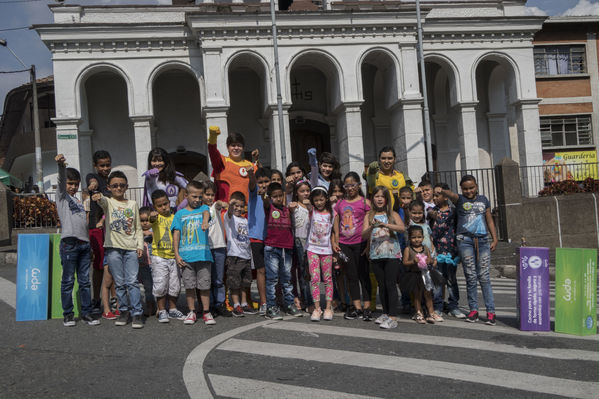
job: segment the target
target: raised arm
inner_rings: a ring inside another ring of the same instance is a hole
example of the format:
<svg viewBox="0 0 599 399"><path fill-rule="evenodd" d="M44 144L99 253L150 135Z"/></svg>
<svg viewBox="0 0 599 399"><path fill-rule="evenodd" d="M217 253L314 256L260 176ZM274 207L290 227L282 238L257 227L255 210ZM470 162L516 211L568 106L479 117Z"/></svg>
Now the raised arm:
<svg viewBox="0 0 599 399"><path fill-rule="evenodd" d="M368 191L371 192L375 188L376 184L377 173L379 172L379 165L378 161L374 161L369 164L369 166L367 172L367 179Z"/></svg>
<svg viewBox="0 0 599 399"><path fill-rule="evenodd" d="M224 164L222 159L221 154L217 147L217 137L221 134L219 126L210 126L209 129L208 150L210 159L214 173L220 173L224 168Z"/></svg>
<svg viewBox="0 0 599 399"><path fill-rule="evenodd" d="M309 162L310 168L310 184L312 188L317 186L318 184L319 169L317 157L317 153L316 148L310 148L307 153L308 153Z"/></svg>
<svg viewBox="0 0 599 399"><path fill-rule="evenodd" d="M445 196L451 200L454 204L457 203L458 199L459 199L459 195L450 190L443 189L442 191Z"/></svg>
<svg viewBox="0 0 599 399"><path fill-rule="evenodd" d="M65 158L63 154L58 154L55 158L58 168L58 178L57 191L57 195L61 197L66 193L66 173Z"/></svg>

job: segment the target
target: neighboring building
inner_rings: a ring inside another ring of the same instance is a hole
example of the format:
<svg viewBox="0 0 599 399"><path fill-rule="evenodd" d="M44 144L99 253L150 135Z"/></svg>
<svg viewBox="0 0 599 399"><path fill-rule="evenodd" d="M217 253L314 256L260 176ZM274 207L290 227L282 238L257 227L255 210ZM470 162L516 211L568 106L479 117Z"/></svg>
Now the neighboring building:
<svg viewBox="0 0 599 399"><path fill-rule="evenodd" d="M599 66L598 49L599 17L594 17L553 17L545 21L543 29L536 34L533 42L537 89L538 96L542 99L539 105L541 138L545 164L558 166L551 169L546 169L546 180L558 180L572 176L578 180L591 176L597 178L597 167L580 170L558 167L566 163L597 163L597 144L599 140Z"/></svg>
<svg viewBox="0 0 599 399"><path fill-rule="evenodd" d="M85 174L91 169L91 153L101 148L112 152L115 165L126 165L139 176L146 168L148 151L154 146L187 153L186 159L205 160L208 125L219 125L223 133L218 141L222 152L228 130L245 133L248 150L259 147L263 163L283 170L281 150L285 149L287 162L293 158L305 162L305 151L312 146L338 155L344 171L361 171L383 145L394 145L398 155L398 167L416 180L426 172L421 96L417 51L416 9L413 2L393 1L355 1L298 2L291 4L291 11L277 12L284 124L281 143L279 130L269 1L202 2L196 4L163 6L95 6L51 5L55 23L35 27L52 53L54 64L56 99L57 149ZM525 165L540 165L542 161L541 140L532 46L533 35L540 29L544 18L525 15L525 0L423 1L424 41L436 168L442 170L490 168L506 155ZM284 9L290 2L279 3Z"/></svg>
<svg viewBox="0 0 599 399"><path fill-rule="evenodd" d="M27 185L35 184L35 151L33 125L33 109L32 84L28 83L11 90L5 98L3 114L0 124L0 162L1 168L18 178ZM55 177L57 169L54 159L56 152L56 129L52 120L55 116L54 91L53 76L37 79L38 104L40 133L42 152L42 165L44 173L44 188L49 190Z"/></svg>

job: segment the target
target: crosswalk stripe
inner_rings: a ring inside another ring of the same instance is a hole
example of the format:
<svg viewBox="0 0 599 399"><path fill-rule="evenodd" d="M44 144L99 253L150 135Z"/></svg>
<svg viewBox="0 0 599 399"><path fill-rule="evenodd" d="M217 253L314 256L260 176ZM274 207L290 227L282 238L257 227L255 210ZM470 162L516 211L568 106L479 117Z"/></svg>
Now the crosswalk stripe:
<svg viewBox="0 0 599 399"><path fill-rule="evenodd" d="M308 324L293 322L280 322L263 326L263 328L320 334L324 334L349 337L421 344L490 351L564 360L586 360L599 362L599 352L595 352L580 350L549 348L538 348L532 349L488 341L418 334L401 333L351 328L338 327L312 323Z"/></svg>
<svg viewBox="0 0 599 399"><path fill-rule="evenodd" d="M225 397L234 398L262 399L269 398L280 398L301 399L309 397L318 398L345 399L366 399L375 397L358 395L342 392L299 386L262 381L251 379L211 374L207 375L216 394L216 395Z"/></svg>
<svg viewBox="0 0 599 399"><path fill-rule="evenodd" d="M0 299L6 303L14 309L16 309L16 284L10 281L0 277Z"/></svg>
<svg viewBox="0 0 599 399"><path fill-rule="evenodd" d="M247 340L231 339L221 344L217 349L225 351L275 357L279 358L312 361L360 367L366 365L370 368L458 380L508 388L570 397L594 399L599 388L599 383L558 378L500 369L448 362L405 357L364 353L341 350L253 341Z"/></svg>

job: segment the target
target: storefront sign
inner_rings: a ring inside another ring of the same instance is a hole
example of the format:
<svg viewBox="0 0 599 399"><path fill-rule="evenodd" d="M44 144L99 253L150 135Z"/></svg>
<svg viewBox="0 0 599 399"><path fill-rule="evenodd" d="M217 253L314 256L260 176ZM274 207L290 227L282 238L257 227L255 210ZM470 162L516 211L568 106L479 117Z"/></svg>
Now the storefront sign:
<svg viewBox="0 0 599 399"><path fill-rule="evenodd" d="M545 183L551 183L568 180L582 181L590 177L597 180L599 177L597 165L597 153L594 149L590 151L545 152L543 153L544 177Z"/></svg>

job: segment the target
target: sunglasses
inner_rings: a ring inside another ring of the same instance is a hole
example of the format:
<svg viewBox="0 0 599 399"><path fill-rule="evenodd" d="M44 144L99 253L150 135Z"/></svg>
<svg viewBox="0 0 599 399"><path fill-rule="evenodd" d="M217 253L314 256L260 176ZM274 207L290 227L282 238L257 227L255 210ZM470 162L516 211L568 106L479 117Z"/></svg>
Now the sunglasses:
<svg viewBox="0 0 599 399"><path fill-rule="evenodd" d="M345 189L349 189L357 187L359 185L356 183L352 183L354 184L344 184L343 186Z"/></svg>
<svg viewBox="0 0 599 399"><path fill-rule="evenodd" d="M127 184L120 183L117 183L109 185L110 188L115 189L123 189L127 187Z"/></svg>

